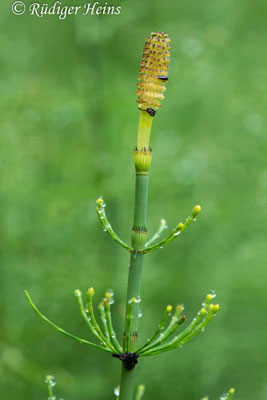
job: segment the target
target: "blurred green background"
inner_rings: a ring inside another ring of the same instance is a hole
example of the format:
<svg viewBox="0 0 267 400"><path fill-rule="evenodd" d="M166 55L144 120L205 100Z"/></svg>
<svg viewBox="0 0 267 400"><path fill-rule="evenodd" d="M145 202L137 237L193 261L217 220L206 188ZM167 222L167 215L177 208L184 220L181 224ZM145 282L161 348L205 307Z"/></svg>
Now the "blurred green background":
<svg viewBox="0 0 267 400"><path fill-rule="evenodd" d="M79 16L60 21L55 17L38 18L11 14L11 1L2 2L0 7L0 69L1 237L1 300L0 359L1 398L10 400L43 399L47 397L43 376L48 373L56 376L58 397L67 400L85 400L111 399L114 387L119 384L120 362L106 354L76 343L54 331L36 316L27 303L23 291L27 288L38 306L50 318L66 329L85 338L89 336L78 310L72 290L95 286L97 303L107 288L114 288L116 300L113 309L116 327L121 335L128 268L128 254L103 233L95 213L95 200L100 194L106 199L108 217L121 237L129 242L133 210L134 170L131 151L135 144L138 115L135 96L138 66L146 36L152 31L166 31L172 40L170 78L162 108L155 117L152 135L153 158L149 194L149 233L153 233L163 216L170 227L187 217L194 204L202 204L203 211L198 220L184 235L163 249L146 257L143 277L140 343L152 332L166 305L183 302L188 319L196 313L208 290L215 289L222 310L207 330L181 349L141 360L136 371L136 382L146 384L146 400L196 400L208 393L215 400L231 386L237 387L236 400L267 399L266 364L267 251L266 240L267 151L266 122L267 93L266 0L150 1L133 0L121 2L122 10L119 16Z"/></svg>

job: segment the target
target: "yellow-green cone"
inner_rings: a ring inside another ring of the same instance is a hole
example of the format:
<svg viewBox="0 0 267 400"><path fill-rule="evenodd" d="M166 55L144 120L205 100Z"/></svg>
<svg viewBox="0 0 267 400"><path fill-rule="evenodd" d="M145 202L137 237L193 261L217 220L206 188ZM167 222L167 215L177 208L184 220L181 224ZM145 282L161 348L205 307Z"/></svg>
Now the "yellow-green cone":
<svg viewBox="0 0 267 400"><path fill-rule="evenodd" d="M168 65L170 61L170 40L167 34L162 32L157 33L152 33L146 40L139 71L137 97L138 108L143 111L147 111L151 116L155 115L157 109L161 107L161 102L164 98L163 94L166 89L165 86L168 80Z"/></svg>

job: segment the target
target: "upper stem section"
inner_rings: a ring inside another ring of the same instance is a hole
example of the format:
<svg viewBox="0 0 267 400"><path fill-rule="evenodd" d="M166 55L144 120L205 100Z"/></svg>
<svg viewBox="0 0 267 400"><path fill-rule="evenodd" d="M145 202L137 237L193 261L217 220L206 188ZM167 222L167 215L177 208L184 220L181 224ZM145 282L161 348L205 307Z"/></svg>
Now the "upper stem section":
<svg viewBox="0 0 267 400"><path fill-rule="evenodd" d="M152 126L153 119L154 118L145 111L140 110L140 114L138 128L138 132L137 147L139 151L143 148L148 150L149 148L150 135Z"/></svg>
<svg viewBox="0 0 267 400"><path fill-rule="evenodd" d="M147 209L148 187L148 182L149 178L148 175L143 175L145 174L139 175L137 172L136 177L135 202L134 213L134 222L132 230L132 246L134 250L139 250L143 249L146 241L147 235L147 226L146 228L147 220Z"/></svg>

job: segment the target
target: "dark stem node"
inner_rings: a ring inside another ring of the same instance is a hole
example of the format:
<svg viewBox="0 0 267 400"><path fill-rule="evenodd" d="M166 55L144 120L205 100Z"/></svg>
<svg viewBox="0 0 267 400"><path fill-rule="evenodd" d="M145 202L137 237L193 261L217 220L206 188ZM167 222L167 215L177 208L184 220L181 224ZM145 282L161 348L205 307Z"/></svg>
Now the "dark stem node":
<svg viewBox="0 0 267 400"><path fill-rule="evenodd" d="M125 353L121 354L117 353L112 354L113 357L120 359L123 363L125 368L130 371L134 369L135 365L138 363L137 358L139 357L136 353L132 353L128 352L129 353Z"/></svg>

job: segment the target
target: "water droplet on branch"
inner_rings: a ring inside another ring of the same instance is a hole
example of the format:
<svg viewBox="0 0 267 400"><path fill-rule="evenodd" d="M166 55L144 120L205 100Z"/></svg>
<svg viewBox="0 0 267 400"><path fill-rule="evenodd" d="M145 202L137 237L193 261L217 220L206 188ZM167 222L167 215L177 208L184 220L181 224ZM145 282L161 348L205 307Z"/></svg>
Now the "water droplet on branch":
<svg viewBox="0 0 267 400"><path fill-rule="evenodd" d="M118 397L120 393L120 386L116 386L118 387L114 388L114 393L116 397Z"/></svg>

